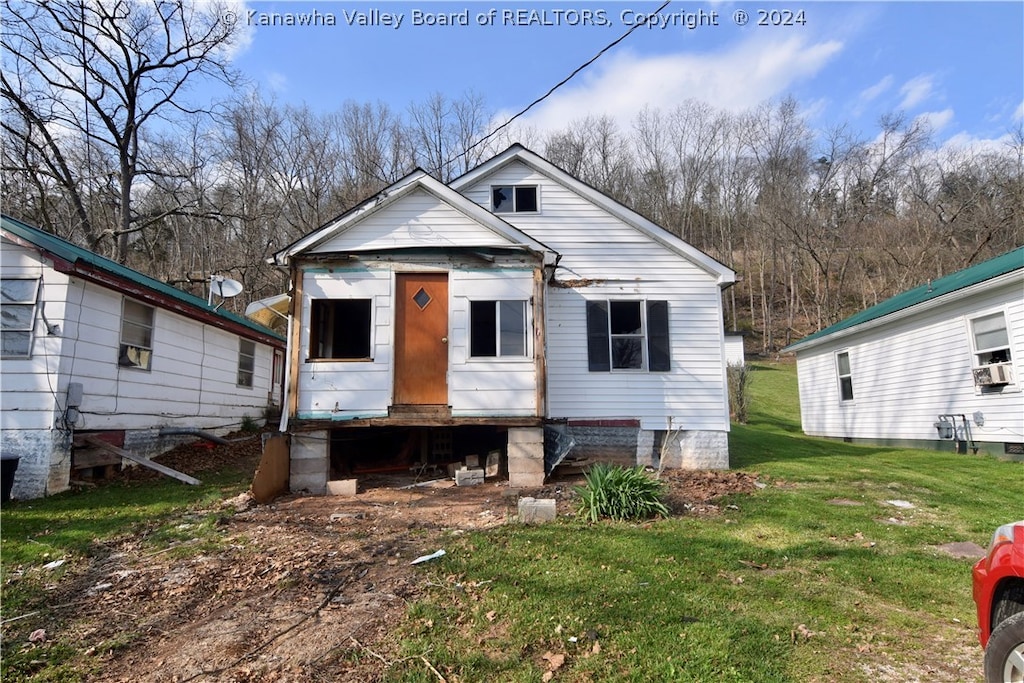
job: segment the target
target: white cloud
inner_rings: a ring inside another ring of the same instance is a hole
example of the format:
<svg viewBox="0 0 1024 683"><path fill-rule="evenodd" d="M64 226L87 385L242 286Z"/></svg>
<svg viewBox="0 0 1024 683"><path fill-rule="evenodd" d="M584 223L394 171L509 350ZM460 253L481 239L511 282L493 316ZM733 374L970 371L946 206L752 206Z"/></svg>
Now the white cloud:
<svg viewBox="0 0 1024 683"><path fill-rule="evenodd" d="M934 91L934 80L931 75L925 74L909 80L900 88L900 93L904 96L898 108L904 110L913 108L933 95Z"/></svg>
<svg viewBox="0 0 1024 683"><path fill-rule="evenodd" d="M1022 101L1017 107L1013 115L1013 120L1019 122L1024 121L1024 101Z"/></svg>
<svg viewBox="0 0 1024 683"><path fill-rule="evenodd" d="M632 52L623 52L603 64L599 63L581 80L563 87L525 117L527 125L543 131L558 130L575 120L591 115L609 115L625 129L644 106L668 110L688 99L701 100L717 108L739 112L790 91L794 84L818 73L844 48L840 41L812 43L797 37L784 40L754 39L738 44L730 50L714 54L677 53L653 56L640 56ZM500 117L511 115L504 111Z"/></svg>
<svg viewBox="0 0 1024 683"><path fill-rule="evenodd" d="M865 89L860 92L860 100L863 102L870 102L876 99L885 92L892 86L894 79L892 75L887 75L873 85Z"/></svg>
<svg viewBox="0 0 1024 683"><path fill-rule="evenodd" d="M948 108L941 111L933 112L926 112L915 117L915 120L926 125L931 132L938 133L947 127L952 121L954 117L954 112L952 108Z"/></svg>

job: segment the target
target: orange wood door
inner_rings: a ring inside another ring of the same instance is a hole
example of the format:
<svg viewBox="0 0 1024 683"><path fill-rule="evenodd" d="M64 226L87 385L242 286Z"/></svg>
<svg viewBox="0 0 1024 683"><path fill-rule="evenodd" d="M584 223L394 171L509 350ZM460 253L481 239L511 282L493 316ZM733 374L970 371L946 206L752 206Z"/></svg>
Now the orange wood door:
<svg viewBox="0 0 1024 683"><path fill-rule="evenodd" d="M396 275L395 366L394 405L448 405L447 375L448 363L448 278L446 273L401 273Z"/></svg>

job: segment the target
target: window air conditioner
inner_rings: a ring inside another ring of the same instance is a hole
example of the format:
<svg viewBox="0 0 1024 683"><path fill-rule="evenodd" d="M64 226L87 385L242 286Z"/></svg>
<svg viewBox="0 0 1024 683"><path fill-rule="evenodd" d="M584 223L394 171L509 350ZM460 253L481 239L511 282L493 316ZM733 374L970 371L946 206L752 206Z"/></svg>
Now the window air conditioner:
<svg viewBox="0 0 1024 683"><path fill-rule="evenodd" d="M984 366L973 370L975 384L979 386L992 386L1008 384L1012 382L1012 372L1010 363L998 363Z"/></svg>

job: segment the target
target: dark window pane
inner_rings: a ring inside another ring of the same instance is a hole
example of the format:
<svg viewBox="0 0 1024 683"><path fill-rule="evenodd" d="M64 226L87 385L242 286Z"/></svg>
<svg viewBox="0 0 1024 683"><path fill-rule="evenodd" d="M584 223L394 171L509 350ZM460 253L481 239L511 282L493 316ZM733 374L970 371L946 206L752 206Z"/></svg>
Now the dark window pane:
<svg viewBox="0 0 1024 683"><path fill-rule="evenodd" d="M515 188L515 212L536 212L538 209L537 194L537 188L534 186L521 186Z"/></svg>
<svg viewBox="0 0 1024 683"><path fill-rule="evenodd" d="M525 301L500 301L500 346L501 356L526 356Z"/></svg>
<svg viewBox="0 0 1024 683"><path fill-rule="evenodd" d="M642 369L642 341L640 337L619 337L611 339L612 367L616 369Z"/></svg>
<svg viewBox="0 0 1024 683"><path fill-rule="evenodd" d="M647 305L649 371L670 371L670 366L669 312L668 302L664 301L650 301Z"/></svg>
<svg viewBox="0 0 1024 683"><path fill-rule="evenodd" d="M326 300L322 299L312 301L311 314L311 335L310 350L312 358L341 359L363 359L371 357L371 299Z"/></svg>
<svg viewBox="0 0 1024 683"><path fill-rule="evenodd" d="M610 304L611 335L624 334L641 334L641 321L640 302L636 301L612 301Z"/></svg>
<svg viewBox="0 0 1024 683"><path fill-rule="evenodd" d="M848 353L842 353L837 356L839 371L839 375L850 375L851 373Z"/></svg>
<svg viewBox="0 0 1024 683"><path fill-rule="evenodd" d="M3 331L0 335L0 345L2 348L0 355L14 357L29 356L31 337L30 332L18 331Z"/></svg>
<svg viewBox="0 0 1024 683"><path fill-rule="evenodd" d="M492 187L492 211L499 213L511 212L514 210L513 201L513 188L509 186Z"/></svg>
<svg viewBox="0 0 1024 683"><path fill-rule="evenodd" d="M842 400L845 401L853 400L852 377L844 377L840 379L841 395Z"/></svg>
<svg viewBox="0 0 1024 683"><path fill-rule="evenodd" d="M588 345L588 366L590 371L607 371L611 369L608 330L608 312L607 301L587 301L586 306Z"/></svg>
<svg viewBox="0 0 1024 683"><path fill-rule="evenodd" d="M472 301L470 305L470 357L497 357L496 326L496 303L492 301Z"/></svg>

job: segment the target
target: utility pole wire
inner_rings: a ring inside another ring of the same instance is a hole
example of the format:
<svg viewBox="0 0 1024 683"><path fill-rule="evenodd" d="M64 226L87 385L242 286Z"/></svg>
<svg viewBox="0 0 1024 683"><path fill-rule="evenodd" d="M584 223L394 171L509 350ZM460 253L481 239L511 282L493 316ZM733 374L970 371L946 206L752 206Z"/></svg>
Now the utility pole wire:
<svg viewBox="0 0 1024 683"><path fill-rule="evenodd" d="M645 15L642 21L635 24L619 37L603 48L589 60L578 67L566 77L552 87L543 95L532 102L505 122L441 166L443 168L456 162L467 155L474 149L496 135L535 106L543 101L610 50L627 38L632 32L647 24L651 15L658 14L670 4L671 0L666 1L652 13Z"/></svg>

